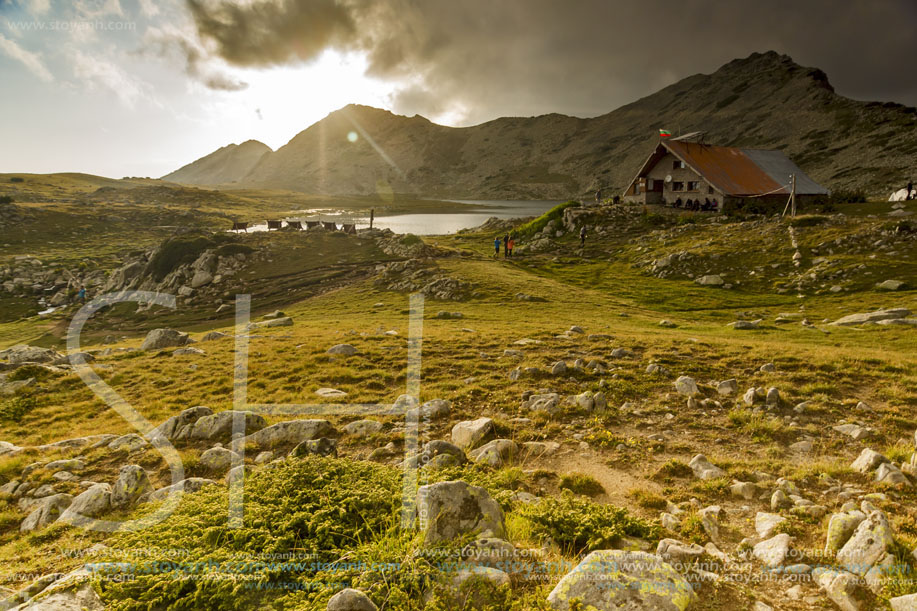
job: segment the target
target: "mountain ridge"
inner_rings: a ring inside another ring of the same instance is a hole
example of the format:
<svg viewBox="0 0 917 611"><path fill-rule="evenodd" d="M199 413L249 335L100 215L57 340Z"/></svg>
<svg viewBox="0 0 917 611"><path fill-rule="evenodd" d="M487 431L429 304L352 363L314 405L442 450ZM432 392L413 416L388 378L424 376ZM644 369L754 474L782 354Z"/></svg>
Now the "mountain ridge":
<svg viewBox="0 0 917 611"><path fill-rule="evenodd" d="M162 177L163 180L189 184L217 184L233 182L246 175L257 163L261 157L272 152L272 149L260 141L250 139L238 144L231 143Z"/></svg>
<svg viewBox="0 0 917 611"><path fill-rule="evenodd" d="M163 178L198 185L285 189L328 195L365 195L385 192L414 193L430 196L473 198L562 198L606 188L611 192L622 191L654 145L658 128L705 132L706 141L716 145L781 149L817 181L832 189L862 189L875 194L908 180L910 168L917 168L917 110L899 104L851 100L836 93L824 71L796 64L790 57L771 51L729 61L711 74L695 74L605 114L590 119L552 113L531 117L500 117L471 127L445 127L417 114L409 118L381 109L350 103L296 134L286 145L258 157L247 169L242 162L229 169L230 154L218 155L219 150Z"/></svg>

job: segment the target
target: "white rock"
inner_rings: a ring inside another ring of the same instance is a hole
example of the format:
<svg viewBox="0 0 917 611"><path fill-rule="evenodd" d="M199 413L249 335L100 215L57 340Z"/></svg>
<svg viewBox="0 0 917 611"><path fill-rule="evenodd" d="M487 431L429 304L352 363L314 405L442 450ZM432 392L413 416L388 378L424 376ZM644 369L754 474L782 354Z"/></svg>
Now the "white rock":
<svg viewBox="0 0 917 611"><path fill-rule="evenodd" d="M451 434L452 442L461 448L466 449L472 449L477 447L482 444L494 434L494 425L492 419L484 417L471 421L465 421L457 423L452 429Z"/></svg>
<svg viewBox="0 0 917 611"><path fill-rule="evenodd" d="M694 379L688 376L680 376L675 382L675 388L681 395L693 396L698 394L699 390Z"/></svg>
<svg viewBox="0 0 917 611"><path fill-rule="evenodd" d="M703 454L698 454L689 462L689 466L692 470L697 478L704 480L719 478L726 475L725 471L709 462L709 461Z"/></svg>
<svg viewBox="0 0 917 611"><path fill-rule="evenodd" d="M354 355L358 353L357 349L353 346L349 344L339 344L334 346L333 346L327 350L327 354L336 355L349 356Z"/></svg>
<svg viewBox="0 0 917 611"><path fill-rule="evenodd" d="M737 383L736 379L730 379L720 382L717 386L717 391L720 396L729 396L735 394L737 391Z"/></svg>
<svg viewBox="0 0 917 611"><path fill-rule="evenodd" d="M754 557L761 561L767 568L775 568L783 565L788 554L791 537L785 533L781 533L761 542L754 546L753 551Z"/></svg>
<svg viewBox="0 0 917 611"><path fill-rule="evenodd" d="M778 526L787 520L778 514L761 512L757 512L755 520L755 528L758 536L764 539L770 539L774 534Z"/></svg>

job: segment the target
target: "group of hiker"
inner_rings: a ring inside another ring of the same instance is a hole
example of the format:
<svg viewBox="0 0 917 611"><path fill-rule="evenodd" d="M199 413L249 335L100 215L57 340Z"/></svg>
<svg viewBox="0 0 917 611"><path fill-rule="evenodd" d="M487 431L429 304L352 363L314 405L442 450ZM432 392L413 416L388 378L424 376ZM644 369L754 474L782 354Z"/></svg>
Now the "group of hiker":
<svg viewBox="0 0 917 611"><path fill-rule="evenodd" d="M508 258L512 257L512 253L515 243L515 238L509 234L507 234L502 238L502 242L504 249L504 258ZM498 235L494 241L495 252L494 255L495 258L499 257L501 246L501 239Z"/></svg>
<svg viewBox="0 0 917 611"><path fill-rule="evenodd" d="M494 258L498 258L500 254L502 244L504 251L504 258L511 258L515 244L515 237L507 233L503 237L497 236L494 241ZM584 248L587 235L587 231L584 225L580 230L579 235L581 244L581 248Z"/></svg>

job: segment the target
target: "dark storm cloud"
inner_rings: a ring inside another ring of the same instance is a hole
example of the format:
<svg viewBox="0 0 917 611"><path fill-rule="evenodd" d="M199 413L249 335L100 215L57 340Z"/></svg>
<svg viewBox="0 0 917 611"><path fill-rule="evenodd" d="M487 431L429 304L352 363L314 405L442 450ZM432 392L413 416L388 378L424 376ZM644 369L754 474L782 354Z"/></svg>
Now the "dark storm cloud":
<svg viewBox="0 0 917 611"><path fill-rule="evenodd" d="M688 75L712 71L728 60L771 49L791 55L798 63L824 69L839 92L853 97L917 103L917 83L911 76L917 49L917 4L911 0L731 0L452 0L253 0L243 4L221 0L186 0L202 42L233 65L255 67L310 61L327 48L367 53L370 75L406 83L392 98L395 110L433 114L452 108L469 108L467 119L472 122L500 115L529 115L555 111L580 115L597 115L647 94Z"/></svg>
<svg viewBox="0 0 917 611"><path fill-rule="evenodd" d="M144 44L138 53L149 54L164 58L175 57L182 63L186 74L194 80L200 82L210 89L226 91L239 91L247 88L248 84L225 74L213 66L210 56L197 41L193 40L178 30L171 29L166 31L155 28L150 28L145 36Z"/></svg>
<svg viewBox="0 0 917 611"><path fill-rule="evenodd" d="M205 0L185 0L201 37L216 43L218 53L228 62L240 66L274 64L280 64L294 59L307 60L314 57L327 47L352 44L355 27L351 8L335 0L283 1L257 0L244 6L233 2L209 2Z"/></svg>

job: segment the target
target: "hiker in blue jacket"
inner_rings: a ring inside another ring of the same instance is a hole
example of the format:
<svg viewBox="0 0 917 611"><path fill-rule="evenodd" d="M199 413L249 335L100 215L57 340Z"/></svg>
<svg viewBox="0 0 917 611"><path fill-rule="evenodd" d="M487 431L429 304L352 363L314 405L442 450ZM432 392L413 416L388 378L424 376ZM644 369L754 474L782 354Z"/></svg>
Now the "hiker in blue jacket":
<svg viewBox="0 0 917 611"><path fill-rule="evenodd" d="M495 258L499 257L500 251L501 241L499 237L499 235L495 240L494 242L495 252L494 256Z"/></svg>

